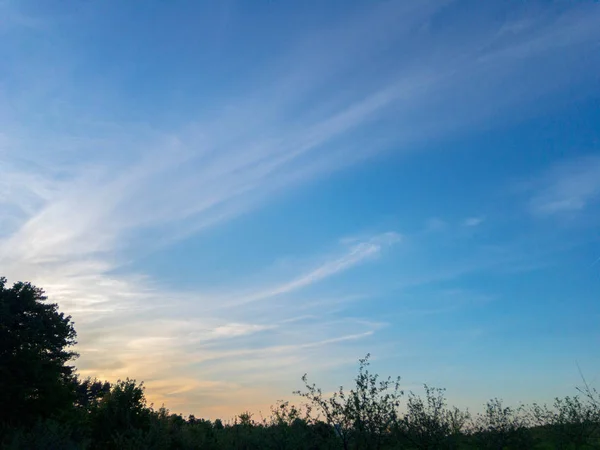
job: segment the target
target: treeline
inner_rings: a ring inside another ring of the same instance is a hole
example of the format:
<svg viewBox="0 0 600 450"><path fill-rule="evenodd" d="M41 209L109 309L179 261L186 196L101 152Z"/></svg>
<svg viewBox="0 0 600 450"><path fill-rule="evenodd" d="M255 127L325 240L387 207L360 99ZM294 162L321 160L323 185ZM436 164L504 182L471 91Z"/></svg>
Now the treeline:
<svg viewBox="0 0 600 450"><path fill-rule="evenodd" d="M382 379L369 371L368 355L360 361L354 387L327 396L304 375L304 388L298 392L299 407L280 400L264 417L243 413L228 421L212 421L173 414L164 408L156 409L147 404L143 384L129 379L112 384L92 379L80 379L70 363L77 355L70 350L75 343L76 335L70 317L59 312L56 304L49 303L41 290L28 283L17 283L8 288L5 278L0 278L0 447L4 449L238 449L242 450L331 449L495 449L600 449L600 395L585 383L573 396L555 400L551 406L537 405L509 407L496 398L488 402L482 413L476 414L447 405L444 390L425 386L424 396L401 390L400 379Z"/></svg>

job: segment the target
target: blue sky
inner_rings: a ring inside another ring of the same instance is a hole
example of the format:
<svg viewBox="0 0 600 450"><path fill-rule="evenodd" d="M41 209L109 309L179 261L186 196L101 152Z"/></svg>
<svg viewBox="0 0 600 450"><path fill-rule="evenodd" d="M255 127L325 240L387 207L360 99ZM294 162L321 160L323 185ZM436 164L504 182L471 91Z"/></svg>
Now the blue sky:
<svg viewBox="0 0 600 450"><path fill-rule="evenodd" d="M145 381L150 399L175 411L209 417L229 417L245 409L260 411L299 388L304 372L328 390L352 380L358 358L371 351L376 372L401 375L408 390L425 382L447 388L451 403L476 409L494 395L511 402L550 401L554 396L572 394L579 380L577 364L591 380L599 380L600 303L600 6L595 2L355 1L253 2L127 1L0 1L0 268L10 281L32 280L74 318L79 335L80 373L112 380L129 376Z"/></svg>

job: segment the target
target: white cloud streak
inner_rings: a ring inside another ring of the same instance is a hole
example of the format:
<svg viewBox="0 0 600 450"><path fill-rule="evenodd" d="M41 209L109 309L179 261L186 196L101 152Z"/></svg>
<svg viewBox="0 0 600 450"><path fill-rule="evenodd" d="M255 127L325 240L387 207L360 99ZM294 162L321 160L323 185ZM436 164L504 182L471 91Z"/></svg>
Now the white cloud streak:
<svg viewBox="0 0 600 450"><path fill-rule="evenodd" d="M485 217L468 217L470 218L466 218L463 222L463 225L467 227L476 227L480 225L485 221Z"/></svg>
<svg viewBox="0 0 600 450"><path fill-rule="evenodd" d="M534 192L530 202L530 210L537 215L552 215L579 212L589 207L600 199L600 157L594 156L589 156L566 161L551 168L534 182L531 188Z"/></svg>
<svg viewBox="0 0 600 450"><path fill-rule="evenodd" d="M363 242L356 243L350 246L349 250L343 255L326 262L297 278L268 290L245 296L235 301L234 304L244 303L267 299L291 292L303 288L350 269L364 262L374 258L380 254L384 247L394 244L400 241L401 237L398 233L392 232L389 232L374 236Z"/></svg>

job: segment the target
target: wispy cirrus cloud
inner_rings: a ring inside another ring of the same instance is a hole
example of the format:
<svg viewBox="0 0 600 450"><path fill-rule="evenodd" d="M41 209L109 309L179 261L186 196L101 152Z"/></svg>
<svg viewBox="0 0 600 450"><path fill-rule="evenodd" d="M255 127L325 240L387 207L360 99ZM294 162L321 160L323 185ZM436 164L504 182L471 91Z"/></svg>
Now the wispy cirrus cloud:
<svg viewBox="0 0 600 450"><path fill-rule="evenodd" d="M123 247L137 229L155 230L163 242L170 235L181 237L244 212L284 188L343 167L391 145L402 147L471 123L486 116L481 100L493 105L513 97L507 89L514 91L520 105L544 91L556 89L557 83L571 81L557 77L551 85L514 80L499 97L493 87L519 71L536 69L523 58L507 59L506 52L516 48L527 56L538 56L543 61L555 61L550 50L593 41L597 31L589 25L597 11L576 10L568 14L528 19L527 24L508 33L475 31L482 36L444 44L445 35L433 32L426 35L430 45L441 50L433 56L424 56L412 31L434 17L440 7L433 3L409 8L393 2L373 9L368 19L354 19L332 32L325 33L326 41L305 44L324 61L335 55L334 62L318 69L320 75L346 73L357 41L362 48L384 52L386 41L399 42L410 51L408 61L385 72L387 79L353 85L353 96L333 90L318 102L323 107L297 109L309 91L317 95L326 76L302 79L303 90L291 89L284 95L272 86L269 74L252 89L265 95L226 101L213 119L193 120L175 129L157 133L136 125L112 127L72 125L85 139L64 135L44 136L38 140L10 134L17 129L7 129L9 144L0 163L10 172L11 194L7 211L23 206L30 212L24 216L12 213L12 228L22 225L5 246L25 248L32 240L41 244L32 252L41 258L44 253L69 255L93 244L93 251L101 252ZM395 118L393 132L378 140L360 138L360 129L376 120L384 123L391 112ZM579 25L578 32L567 42L557 42L549 37ZM363 35L366 21L380 24L383 38ZM462 92L461 108L450 115L444 113ZM298 76L295 60L285 70ZM487 83L488 89L478 89L477 80ZM294 111L295 121L281 121ZM124 146L128 157L117 157ZM48 157L52 158L53 171L48 171ZM13 165L15 154L23 164ZM401 26L389 17L402 18ZM62 117L68 124L77 118ZM502 63L503 71L497 72L497 65ZM68 241L76 248L71 253Z"/></svg>
<svg viewBox="0 0 600 450"><path fill-rule="evenodd" d="M234 304L250 302L267 299L298 290L350 269L356 266L372 259L380 255L384 248L400 242L401 238L400 234L393 232L388 232L373 236L364 241L353 242L345 253L340 256L335 256L331 259L314 268L308 272L292 280L270 289L245 296L240 299L234 301Z"/></svg>
<svg viewBox="0 0 600 450"><path fill-rule="evenodd" d="M473 217L469 217L465 219L464 218L463 224L464 226L469 227L476 227L480 225L485 221L485 217L479 216L475 216Z"/></svg>
<svg viewBox="0 0 600 450"><path fill-rule="evenodd" d="M533 182L530 187L532 194L529 204L532 213L539 215L552 215L582 211L598 202L600 198L600 157L594 156L588 156L564 161L550 168Z"/></svg>

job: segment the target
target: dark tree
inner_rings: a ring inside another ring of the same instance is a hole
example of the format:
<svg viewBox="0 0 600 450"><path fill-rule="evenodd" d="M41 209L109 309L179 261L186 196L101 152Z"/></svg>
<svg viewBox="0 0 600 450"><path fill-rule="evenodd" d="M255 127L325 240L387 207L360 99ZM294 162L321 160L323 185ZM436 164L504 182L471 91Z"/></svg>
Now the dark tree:
<svg viewBox="0 0 600 450"><path fill-rule="evenodd" d="M152 409L147 406L144 391L143 383L138 384L135 380L128 379L118 381L110 387L110 391L103 396L91 413L93 447L104 450L128 448L126 442L139 444L140 446L134 448L149 448L143 445L144 439L148 438L148 433L153 415Z"/></svg>
<svg viewBox="0 0 600 450"><path fill-rule="evenodd" d="M111 391L111 386L109 382L102 382L96 379L87 378L82 381L78 381L75 386L76 397L74 405L88 412L90 412L97 407L102 398L103 398Z"/></svg>
<svg viewBox="0 0 600 450"><path fill-rule="evenodd" d="M6 287L6 278L0 277L0 406L0 423L13 424L28 424L38 419L55 416L73 404L75 376L74 367L67 364L78 355L68 349L75 344L76 333L70 317L58 312L58 306L48 302L43 290L28 283L19 282L10 287Z"/></svg>

